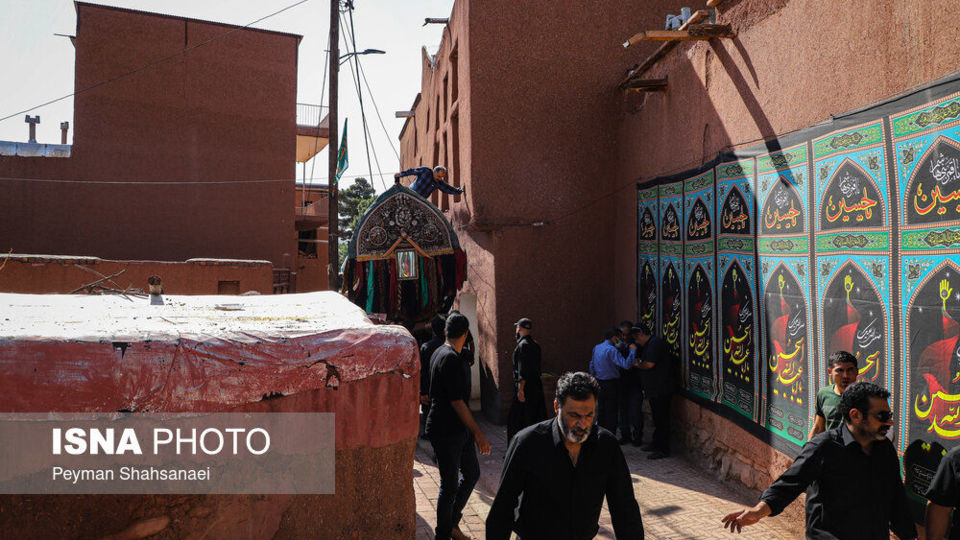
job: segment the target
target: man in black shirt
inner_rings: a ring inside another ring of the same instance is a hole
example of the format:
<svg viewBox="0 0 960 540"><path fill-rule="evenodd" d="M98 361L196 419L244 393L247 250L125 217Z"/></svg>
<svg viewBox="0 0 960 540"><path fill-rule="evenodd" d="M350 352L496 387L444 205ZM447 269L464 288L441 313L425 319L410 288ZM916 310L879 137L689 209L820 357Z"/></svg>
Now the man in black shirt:
<svg viewBox="0 0 960 540"><path fill-rule="evenodd" d="M635 446L642 446L644 419L642 411L643 394L641 370L636 365L628 369L621 369L620 388L618 392L619 402L619 407L620 444L631 443ZM629 356L630 346L636 342L633 333L633 322L624 319L619 326L621 340L618 349L624 358Z"/></svg>
<svg viewBox="0 0 960 540"><path fill-rule="evenodd" d="M467 406L471 390L469 366L460 355L466 340L469 324L467 317L453 311L446 320L445 329L446 341L432 355L431 361L429 393L432 404L426 422L425 435L430 440L436 454L441 481L437 502L437 522L435 533L436 540L459 539L467 538L458 527L464 507L480 475L479 464L474 444L482 454L490 454L490 446Z"/></svg>
<svg viewBox="0 0 960 540"><path fill-rule="evenodd" d="M432 338L421 345L420 350L421 376L420 374L420 402L423 407L425 417L429 412L430 401L429 392L430 362L433 354L444 342L445 318L441 315L436 315L431 321L431 327L433 334Z"/></svg>
<svg viewBox="0 0 960 540"><path fill-rule="evenodd" d="M604 497L606 497L617 539L643 540L644 536L642 521L629 470L617 440L611 432L593 425L600 388L596 379L586 373L565 373L559 380L554 403L557 416L528 427L519 432L509 444L499 487L486 521L487 540L507 540L513 530L524 540L547 538L554 540L593 539L599 531L598 523Z"/></svg>
<svg viewBox="0 0 960 540"><path fill-rule="evenodd" d="M631 348L643 347L642 353L638 361L638 366L641 371L641 380L643 391L650 405L654 429L653 440L651 444L643 447L642 450L651 452L647 457L651 459L660 459L669 456L670 428L670 405L674 388L671 357L662 339L653 335L650 329L643 325L633 328L636 344Z"/></svg>
<svg viewBox="0 0 960 540"><path fill-rule="evenodd" d="M806 503L806 538L866 539L888 539L890 529L902 540L917 538L917 532L908 508L896 451L886 434L892 426L892 414L888 402L889 392L873 383L859 382L848 387L842 396L840 407L845 422L841 426L818 434L805 444L797 459L761 496L757 505L734 512L722 518L723 526L739 532L742 527L754 524L764 517L778 514L808 487Z"/></svg>
<svg viewBox="0 0 960 540"><path fill-rule="evenodd" d="M945 538L949 527L950 531L950 540L960 540L960 512L953 511L955 507L960 506L960 447L955 447L942 458L936 473L925 495L929 500L927 505L925 518L926 538L930 540L939 540ZM951 521L951 511L954 515Z"/></svg>
<svg viewBox="0 0 960 540"><path fill-rule="evenodd" d="M509 411L507 431L508 441L523 428L543 420L547 416L541 379L541 368L542 362L540 345L532 338L532 321L528 318L521 318L515 325L517 340L517 346L513 355L513 373L515 384L515 395Z"/></svg>

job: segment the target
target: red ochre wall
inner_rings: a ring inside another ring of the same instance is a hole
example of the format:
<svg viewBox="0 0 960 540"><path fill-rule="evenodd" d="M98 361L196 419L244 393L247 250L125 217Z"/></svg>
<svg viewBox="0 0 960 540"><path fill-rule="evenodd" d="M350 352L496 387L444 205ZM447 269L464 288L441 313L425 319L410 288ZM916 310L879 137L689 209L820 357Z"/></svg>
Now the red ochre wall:
<svg viewBox="0 0 960 540"><path fill-rule="evenodd" d="M534 334L544 348L544 371L586 369L592 346L600 341L603 328L637 316L636 183L701 165L729 145L740 145L803 128L954 72L960 41L936 22L955 7L949 0L798 2L783 0L726 0L717 8L718 22L731 25L737 38L681 43L642 77L669 79L666 93L623 92L616 87L629 69L642 62L661 45L644 42L623 50L621 43L638 31L663 28L665 14L678 14L684 2L630 2L599 6L571 1L512 4L456 1L435 62L424 57L420 97L401 137L402 167L451 163L452 125L444 122L456 112L459 122L460 185L468 187L460 202L439 195L434 199L452 220L470 259L465 293L477 294L485 412L500 419L512 394L509 366L514 345L512 324L522 315L534 319ZM732 423L679 398L676 405L677 438L689 438L698 431L727 443L706 446L691 438L678 446L698 453L698 462L715 464L722 476L755 487L782 470L786 458ZM444 108L443 90L453 48L458 49L459 99L436 119L437 104Z"/></svg>
<svg viewBox="0 0 960 540"><path fill-rule="evenodd" d="M147 279L156 274L161 277L164 294L192 295L218 295L220 281L238 281L238 293L253 291L263 294L273 294L273 278L272 265L267 261L232 261L214 260L175 262L153 261L116 261L82 257L24 256L13 255L8 257L0 257L0 292L40 294L66 294L102 278L96 274L85 270L80 266L108 277L123 270L121 275L101 285L116 289L136 288L148 293Z"/></svg>
<svg viewBox="0 0 960 540"><path fill-rule="evenodd" d="M96 538L127 532L122 538L141 538L131 533L155 525L161 529L159 538L415 538L415 504L411 473L418 428L417 402L419 364L415 340L403 328L365 326L303 337L248 344L230 343L224 340L159 340L129 343L122 351L111 343L56 342L28 339L3 341L0 347L0 364L8 365L0 382L0 410L7 412L84 412L125 410L159 412L331 412L335 414L335 495L0 495L0 534L4 537L41 538ZM209 363L210 354L219 358L244 357L246 363L238 368L234 362ZM180 369L171 372L167 364L176 355ZM284 397L266 397L279 391Z"/></svg>
<svg viewBox="0 0 960 540"><path fill-rule="evenodd" d="M467 282L461 294L476 295L483 410L491 419L503 421L513 395L511 365L515 344L513 324L523 316L534 320L533 336L544 346L544 370L553 373L587 369L592 347L602 340L603 330L635 315L635 305L617 305L621 296L631 302L637 285L614 286L615 252L635 253L634 244L615 243L615 228L635 225L616 221L616 200L636 200L632 183L616 176L618 142L615 123L623 96L614 89L636 51L625 51L620 44L639 30L662 27L665 13L679 13L682 1L598 3L541 0L511 4L456 0L434 63L424 57L421 94L401 136L402 168L445 164L452 173L451 183L467 188L463 197L435 194L432 199L451 221L468 256ZM454 60L457 67L457 100L453 100ZM636 48L648 54L658 45L643 44Z"/></svg>
<svg viewBox="0 0 960 540"><path fill-rule="evenodd" d="M948 0L817 2L790 2L783 0L727 0L718 7L718 23L730 24L737 38L680 44L641 78L668 78L666 93L619 93L621 102L616 115L609 120L618 142L616 177L622 183L635 183L698 166L729 146L744 145L813 125L955 72L960 43L936 21L956 6ZM728 420L679 397L674 402L675 447L724 478L760 490L784 470L791 460ZM633 249L615 250L611 287L631 294L615 295L616 312L636 314L637 258ZM611 245L636 247L637 201L635 192L616 200L613 210L616 223ZM621 66L626 68L646 58L647 54L639 51ZM802 516L802 505L791 505L794 515Z"/></svg>
<svg viewBox="0 0 960 540"><path fill-rule="evenodd" d="M295 116L298 36L257 30L239 30L181 55L175 54L236 28L184 18L78 3L75 49L74 141L71 158L0 158L0 252L88 255L123 260L184 260L196 257L270 260L275 266L292 267L296 253L294 226ZM125 182L129 184L57 183L13 180L9 178ZM87 88L168 56L172 58L95 88ZM171 184L143 184L146 180Z"/></svg>

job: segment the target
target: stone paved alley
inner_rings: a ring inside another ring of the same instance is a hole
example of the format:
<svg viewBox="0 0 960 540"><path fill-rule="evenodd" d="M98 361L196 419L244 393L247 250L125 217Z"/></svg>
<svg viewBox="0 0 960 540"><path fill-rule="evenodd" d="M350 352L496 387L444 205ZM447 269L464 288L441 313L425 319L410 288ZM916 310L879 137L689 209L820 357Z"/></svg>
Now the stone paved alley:
<svg viewBox="0 0 960 540"><path fill-rule="evenodd" d="M718 481L708 472L694 466L682 458L675 457L654 461L648 460L645 453L630 445L625 445L624 450L634 481L635 493L641 510L647 540L734 538L763 540L799 538L796 525L778 517L767 518L743 531L742 535L732 535L721 528L720 519L725 513L754 502L748 495L736 492ZM480 458L481 478L465 509L461 529L472 538L481 539L485 537L484 521L496 490L507 445L505 427L491 424L474 413L492 446L491 454ZM432 450L429 441L418 440L413 473L417 514L417 540L432 540L436 514L436 503L439 487L439 472L431 458ZM599 538L614 539L613 531L605 503L601 517Z"/></svg>

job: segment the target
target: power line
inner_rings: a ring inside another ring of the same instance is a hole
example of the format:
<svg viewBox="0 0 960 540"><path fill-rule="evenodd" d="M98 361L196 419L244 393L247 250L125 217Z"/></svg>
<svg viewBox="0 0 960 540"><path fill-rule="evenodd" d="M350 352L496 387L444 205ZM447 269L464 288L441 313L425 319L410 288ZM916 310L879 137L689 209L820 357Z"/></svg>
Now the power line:
<svg viewBox="0 0 960 540"><path fill-rule="evenodd" d="M82 89L63 96L26 109L0 118L1 122L52 104L88 91L111 83L149 68L185 54L193 50L223 38L240 30L244 30L251 26L295 7L310 0L301 0L297 2L249 23L241 27L234 28L230 30L198 44L185 48L178 52L155 61L151 62L112 78L106 79Z"/></svg>
<svg viewBox="0 0 960 540"><path fill-rule="evenodd" d="M325 94L327 82L327 77L329 69L330 41L330 35L328 32L328 43L326 49L322 82L321 87L320 103L322 108L322 105ZM314 157L311 157L311 169L310 178L313 179L316 162L314 158L319 152L319 137L315 139L315 146ZM321 111L317 126L318 131L323 120ZM304 178L304 183L306 183L306 178ZM327 151L331 151L329 147ZM329 114L329 107L328 109L328 116Z"/></svg>
<svg viewBox="0 0 960 540"><path fill-rule="evenodd" d="M295 178L279 179L230 180L220 181L138 181L134 180L124 181L74 180L76 179L49 179L27 178L0 177L0 181L13 181L22 182L45 183L84 184L109 185L207 185L230 184L282 183L295 181Z"/></svg>
<svg viewBox="0 0 960 540"><path fill-rule="evenodd" d="M353 54L354 65L350 65L351 73L353 77L359 103L361 110L361 116L368 169L372 184L373 178L372 166L370 160L371 155L370 144L370 136L368 126L365 115L365 111L359 79L358 69L353 66L358 65L358 55L356 50L354 29L352 21L352 5L348 5L348 9L351 19L350 33L348 34L343 18L342 11L339 18L341 30L345 38L349 35L351 41L347 44L348 54ZM386 185L381 171L380 180L382 187L386 190ZM377 162L378 167L378 171L380 171L379 163L374 152L374 157ZM349 49L352 43L352 51Z"/></svg>
<svg viewBox="0 0 960 540"><path fill-rule="evenodd" d="M387 139L399 163L400 160L400 156L396 148L393 143L389 133L382 119L382 116L375 101L373 94L361 65L358 63L359 71L369 94L379 121Z"/></svg>

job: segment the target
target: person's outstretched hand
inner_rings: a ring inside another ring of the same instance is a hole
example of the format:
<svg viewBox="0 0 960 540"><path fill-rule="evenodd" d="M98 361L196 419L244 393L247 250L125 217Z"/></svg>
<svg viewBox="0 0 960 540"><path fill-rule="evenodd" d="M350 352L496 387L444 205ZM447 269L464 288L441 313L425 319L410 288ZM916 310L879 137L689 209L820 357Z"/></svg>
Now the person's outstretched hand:
<svg viewBox="0 0 960 540"><path fill-rule="evenodd" d="M771 509L766 502L762 501L751 508L746 508L730 513L722 518L723 528L729 528L731 533L735 532L740 533L743 527L749 526L754 524L771 513Z"/></svg>

